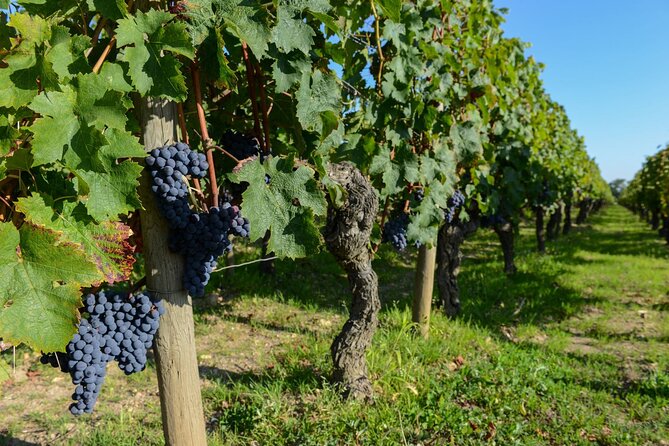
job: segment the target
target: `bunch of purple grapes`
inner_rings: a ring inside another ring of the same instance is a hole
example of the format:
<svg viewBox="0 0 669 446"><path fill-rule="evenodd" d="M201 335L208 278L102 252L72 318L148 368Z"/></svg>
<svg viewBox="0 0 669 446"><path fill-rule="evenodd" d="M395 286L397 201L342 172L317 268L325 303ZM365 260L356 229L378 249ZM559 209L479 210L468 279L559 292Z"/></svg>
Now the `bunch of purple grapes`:
<svg viewBox="0 0 669 446"><path fill-rule="evenodd" d="M240 161L254 156L261 156L261 152L260 144L257 138L248 136L241 133L229 130L226 130L221 139L221 143L224 148L237 159Z"/></svg>
<svg viewBox="0 0 669 446"><path fill-rule="evenodd" d="M447 208L444 212L445 218L448 223L452 223L456 216L457 210L464 205L465 201L465 196L460 190L456 190L452 196L448 199Z"/></svg>
<svg viewBox="0 0 669 446"><path fill-rule="evenodd" d="M117 361L120 369L128 375L142 370L146 367L148 349L152 346L154 337L159 325L159 318L164 312L162 301L153 299L143 293L135 295L119 292L106 292L102 291L97 294L90 294L85 297L83 311L89 316L81 319L77 331L66 347L67 351L42 355L41 362L59 368L70 375L75 388L72 398L74 402L70 407L70 412L75 415L92 412L105 379L107 364L113 360Z"/></svg>
<svg viewBox="0 0 669 446"><path fill-rule="evenodd" d="M250 227L247 219L243 218L238 207L231 205L229 201L221 201L218 207L210 207L209 212L196 213L190 208L185 178L187 174L198 177L205 177L209 167L204 155L191 150L187 145L180 142L173 145L153 150L145 160L154 181L152 188L158 199L159 209L168 222L171 230L168 243L171 250L185 257L185 270L183 280L184 288L193 296L202 296L219 257L233 248L228 236L248 237Z"/></svg>
<svg viewBox="0 0 669 446"><path fill-rule="evenodd" d="M404 251L408 244L407 231L409 220L406 214L403 213L398 216L388 221L384 224L382 235L382 242L390 242L397 251Z"/></svg>
<svg viewBox="0 0 669 446"><path fill-rule="evenodd" d="M414 200L418 203L420 203L423 201L425 192L424 188L420 187L422 188L418 188L413 191L413 196Z"/></svg>

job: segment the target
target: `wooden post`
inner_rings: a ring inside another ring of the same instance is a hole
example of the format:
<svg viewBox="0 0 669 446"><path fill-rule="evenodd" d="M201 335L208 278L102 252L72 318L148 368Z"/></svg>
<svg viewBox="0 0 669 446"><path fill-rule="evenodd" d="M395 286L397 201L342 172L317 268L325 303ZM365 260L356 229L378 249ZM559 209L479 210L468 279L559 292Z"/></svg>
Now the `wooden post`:
<svg viewBox="0 0 669 446"><path fill-rule="evenodd" d="M414 288L414 296L412 312L412 321L418 324L419 331L422 337L426 339L429 337L429 323L432 300L434 281L436 254L437 250L435 246L429 248L425 245L421 245L418 256Z"/></svg>
<svg viewBox="0 0 669 446"><path fill-rule="evenodd" d="M191 299L184 289L182 280L184 269L182 257L169 251L168 246L169 227L160 214L150 187L150 177L145 170L141 180L140 193L144 209L140 214L143 237L147 288L163 299L166 311L160 321L160 327L155 338L154 348L156 359L165 444L172 446L206 446L207 442L194 335L194 324ZM174 103L155 98L142 99L141 108L144 147L148 151L176 140L176 108Z"/></svg>

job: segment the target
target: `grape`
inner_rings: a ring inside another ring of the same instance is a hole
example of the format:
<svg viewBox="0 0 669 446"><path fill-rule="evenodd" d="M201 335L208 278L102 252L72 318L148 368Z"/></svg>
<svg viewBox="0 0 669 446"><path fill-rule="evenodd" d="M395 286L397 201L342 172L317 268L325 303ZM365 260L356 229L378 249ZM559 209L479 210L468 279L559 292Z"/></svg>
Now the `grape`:
<svg viewBox="0 0 669 446"><path fill-rule="evenodd" d="M465 201L465 197L460 190L456 190L452 196L448 199L447 208L445 211L445 218L448 223L452 223L456 216L457 210L464 205Z"/></svg>
<svg viewBox="0 0 669 446"><path fill-rule="evenodd" d="M400 216L385 223L383 229L382 242L390 242L397 251L403 251L408 246L407 236L408 216L405 214L401 214Z"/></svg>
<svg viewBox="0 0 669 446"><path fill-rule="evenodd" d="M228 236L232 235L236 236L247 237L250 229L249 221L241 216L240 209L230 203L232 196L224 191L218 207L211 207L208 213L196 213L190 209L186 184L183 177L184 171L193 176L205 177L209 167L205 156L192 150L185 144L179 142L174 145L152 150L146 161L153 179L152 189L158 199L159 208L171 228L168 245L171 250L182 255L185 260L185 268L182 286L193 296L202 296L219 257L233 248ZM235 137L233 142L241 147L242 142L241 137Z"/></svg>
<svg viewBox="0 0 669 446"><path fill-rule="evenodd" d="M261 151L258 139L229 130L227 130L222 136L221 142L224 148L237 159L240 161L254 156L261 156Z"/></svg>
<svg viewBox="0 0 669 446"><path fill-rule="evenodd" d="M413 192L413 196L414 200L418 203L422 202L424 198L424 190L421 186L421 188L415 189Z"/></svg>
<svg viewBox="0 0 669 446"><path fill-rule="evenodd" d="M115 359L126 374L136 373L146 367L147 351L152 345L159 323L159 318L164 312L162 301L153 299L146 294L128 295L128 293L100 291L97 295L91 293L85 297L83 312L89 314L78 324L78 330L66 348L66 352L43 355L40 362L56 367L60 366L61 370L70 373L73 383L76 387L72 397L74 401L70 407L70 412L75 415L92 412L105 379L107 363Z"/></svg>

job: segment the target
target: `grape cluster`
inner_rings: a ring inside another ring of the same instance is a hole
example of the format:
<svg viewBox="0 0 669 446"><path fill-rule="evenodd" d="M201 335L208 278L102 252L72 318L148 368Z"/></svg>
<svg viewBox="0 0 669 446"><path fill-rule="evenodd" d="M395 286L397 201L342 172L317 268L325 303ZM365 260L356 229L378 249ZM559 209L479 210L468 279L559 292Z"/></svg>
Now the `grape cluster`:
<svg viewBox="0 0 669 446"><path fill-rule="evenodd" d="M191 150L186 144L179 142L174 145L153 150L145 160L153 179L152 189L157 196L159 209L168 222L170 229L169 249L180 254L185 258L185 268L183 280L184 288L193 296L202 296L219 257L233 248L228 236L248 237L250 227L248 220L242 217L239 208L231 205L229 201L232 197L224 195L218 207L211 207L208 213L196 213L191 209L188 201L187 186L184 180L185 175L200 177L206 176L209 166L204 155Z"/></svg>
<svg viewBox="0 0 669 446"><path fill-rule="evenodd" d="M130 295L126 293L101 291L96 295L91 293L85 297L83 311L88 314L88 318L82 318L77 331L67 346L65 353L54 353L43 355L40 361L44 364L50 364L70 374L75 390L72 396L74 402L70 407L70 412L75 415L92 412L106 375L106 364L116 359L121 370L128 375L143 370L146 365L148 349L152 346L154 337L159 325L159 318L164 312L162 301L151 299L147 294Z"/></svg>
<svg viewBox="0 0 669 446"><path fill-rule="evenodd" d="M425 191L423 187L416 189L413 192L413 196L414 200L418 203L421 203L423 200Z"/></svg>
<svg viewBox="0 0 669 446"><path fill-rule="evenodd" d="M222 136L221 142L224 148L231 154L240 161L255 156L261 156L261 151L260 144L257 138L244 135L240 133L229 130L227 130Z"/></svg>
<svg viewBox="0 0 669 446"><path fill-rule="evenodd" d="M390 242L397 251L401 251L405 250L408 244L407 236L408 218L407 214L401 214L400 216L390 220L384 224L382 236L382 242Z"/></svg>
<svg viewBox="0 0 669 446"><path fill-rule="evenodd" d="M158 204L161 212L170 223L171 227L181 229L185 228L190 214L190 209L188 203L188 188L184 178L187 174L197 178L205 177L208 167L205 155L191 150L186 144L178 142L174 145L153 149L145 161L152 177L152 190L159 197Z"/></svg>
<svg viewBox="0 0 669 446"><path fill-rule="evenodd" d="M457 210L464 205L465 201L465 196L460 190L456 190L452 196L448 199L447 208L444 213L446 221L449 223L452 223L456 216Z"/></svg>

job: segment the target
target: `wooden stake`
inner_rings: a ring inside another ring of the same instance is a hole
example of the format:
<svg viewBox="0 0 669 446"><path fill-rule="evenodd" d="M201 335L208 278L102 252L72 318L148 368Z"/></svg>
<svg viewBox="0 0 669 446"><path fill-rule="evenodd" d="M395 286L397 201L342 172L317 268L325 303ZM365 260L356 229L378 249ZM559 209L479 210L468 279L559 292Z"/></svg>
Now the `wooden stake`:
<svg viewBox="0 0 669 446"><path fill-rule="evenodd" d="M163 299L166 311L160 321L160 327L156 336L154 348L156 359L165 444L175 446L206 446L207 442L194 335L194 324L191 299L183 288L184 265L182 257L169 251L168 246L169 229L165 220L160 214L150 187L150 177L145 170L140 187L140 195L145 209L140 213L143 236L147 289ZM174 103L155 98L142 99L143 142L147 151L176 141L176 108Z"/></svg>
<svg viewBox="0 0 669 446"><path fill-rule="evenodd" d="M431 309L434 281L436 254L436 247L429 248L425 245L421 245L418 256L414 288L414 297L412 311L412 321L418 324L418 329L422 337L426 339L429 337L429 324Z"/></svg>

